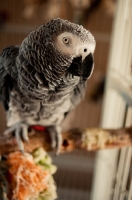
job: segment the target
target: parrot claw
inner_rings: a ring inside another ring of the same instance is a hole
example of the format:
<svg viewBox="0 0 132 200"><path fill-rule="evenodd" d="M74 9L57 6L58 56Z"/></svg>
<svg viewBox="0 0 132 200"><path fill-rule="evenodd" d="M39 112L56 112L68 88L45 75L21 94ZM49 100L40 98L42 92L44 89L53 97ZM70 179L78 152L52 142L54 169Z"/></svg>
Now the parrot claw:
<svg viewBox="0 0 132 200"><path fill-rule="evenodd" d="M21 122L19 122L16 124L4 131L4 135L7 135L14 132L15 134L15 135L18 145L19 150L24 153L24 145L22 140L25 140L23 141L28 142L28 125Z"/></svg>
<svg viewBox="0 0 132 200"><path fill-rule="evenodd" d="M51 126L47 128L50 134L51 138L51 143L52 149L56 149L56 155L59 155L62 143L62 139L61 128L58 126Z"/></svg>

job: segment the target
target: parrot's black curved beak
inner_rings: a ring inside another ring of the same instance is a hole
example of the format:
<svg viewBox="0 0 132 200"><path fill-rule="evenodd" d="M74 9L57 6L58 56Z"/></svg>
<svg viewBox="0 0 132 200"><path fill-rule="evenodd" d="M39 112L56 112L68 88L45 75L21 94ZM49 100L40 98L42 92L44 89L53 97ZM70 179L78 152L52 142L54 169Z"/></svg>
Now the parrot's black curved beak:
<svg viewBox="0 0 132 200"><path fill-rule="evenodd" d="M84 60L82 62L82 56L74 58L69 68L68 69L68 70L72 75L81 77L85 79L87 79L91 74L93 70L94 65L92 64L94 63L92 53L90 53L90 54L86 56Z"/></svg>

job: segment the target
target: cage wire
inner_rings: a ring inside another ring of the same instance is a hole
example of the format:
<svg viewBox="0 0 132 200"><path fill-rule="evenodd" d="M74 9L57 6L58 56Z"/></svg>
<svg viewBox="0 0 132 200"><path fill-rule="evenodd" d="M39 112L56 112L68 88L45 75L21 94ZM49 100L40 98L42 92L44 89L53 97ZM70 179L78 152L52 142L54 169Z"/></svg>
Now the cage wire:
<svg viewBox="0 0 132 200"><path fill-rule="evenodd" d="M131 88L132 80L132 72L131 74L132 66L132 42L131 38L132 32L132 23L131 25L132 17L132 0L125 1L119 0L118 3L116 15L113 32L112 39L111 50L108 65L107 79L103 109L102 122L102 126L107 128L109 127L118 128L116 127L131 126L132 124L132 92ZM127 148L123 148L122 150L116 150L99 152L97 156L96 165L95 176L93 186L92 199L107 200L132 200L132 147ZM101 193L100 192L102 188L105 192ZM100 182L102 175L104 178ZM103 158L106 161L102 161Z"/></svg>

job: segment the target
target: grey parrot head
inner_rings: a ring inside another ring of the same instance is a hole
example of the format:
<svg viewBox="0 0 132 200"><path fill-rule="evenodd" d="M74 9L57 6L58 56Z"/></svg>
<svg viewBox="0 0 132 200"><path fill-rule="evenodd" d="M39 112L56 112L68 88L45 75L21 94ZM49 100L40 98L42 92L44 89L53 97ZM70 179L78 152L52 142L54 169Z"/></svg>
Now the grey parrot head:
<svg viewBox="0 0 132 200"><path fill-rule="evenodd" d="M93 70L94 65L93 56L96 44L93 35L87 30L80 25L75 24L63 19L58 18L52 20L44 25L39 27L33 31L24 39L20 48L20 52L19 61L25 60L29 63L22 65L24 70L31 73L31 71L35 69L38 74L36 77L42 80L44 75L45 80L56 84L60 82L67 74L72 74L72 78L77 77L81 78L85 81L89 78Z"/></svg>
<svg viewBox="0 0 132 200"><path fill-rule="evenodd" d="M55 49L55 53L51 56L55 55L57 57L62 57L65 63L61 65L61 67L72 74L72 75L81 77L85 79L87 79L91 74L93 70L94 64L93 55L95 48L96 43L94 38L90 32L83 28L84 27L70 22L66 20L58 19L54 19L45 25L46 29L46 33L47 33L52 36L51 37L51 42L53 46L52 50L53 49ZM46 37L48 36L47 34Z"/></svg>

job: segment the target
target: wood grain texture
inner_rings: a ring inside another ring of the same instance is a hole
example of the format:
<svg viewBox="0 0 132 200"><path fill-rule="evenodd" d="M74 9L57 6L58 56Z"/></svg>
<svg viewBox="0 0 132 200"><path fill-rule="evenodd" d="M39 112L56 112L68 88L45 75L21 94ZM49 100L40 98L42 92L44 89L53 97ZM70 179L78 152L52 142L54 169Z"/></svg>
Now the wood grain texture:
<svg viewBox="0 0 132 200"><path fill-rule="evenodd" d="M92 128L82 129L84 128L78 128L72 129L66 132L62 133L63 141L60 151L60 153L62 153L72 151L75 149L82 149L88 151L94 151L102 149L115 148L121 148L125 146L131 146L132 144L132 127L127 127L129 128L113 129ZM51 141L49 133L45 131L44 132L40 132L32 130L29 134L29 141L28 143L24 143L25 151L27 152L31 152L35 149L39 147L43 147L46 151L50 151L52 150L51 145ZM18 148L16 140L12 135L4 136L3 133L0 137L0 154L7 154L11 152L11 151L15 151L19 149Z"/></svg>

